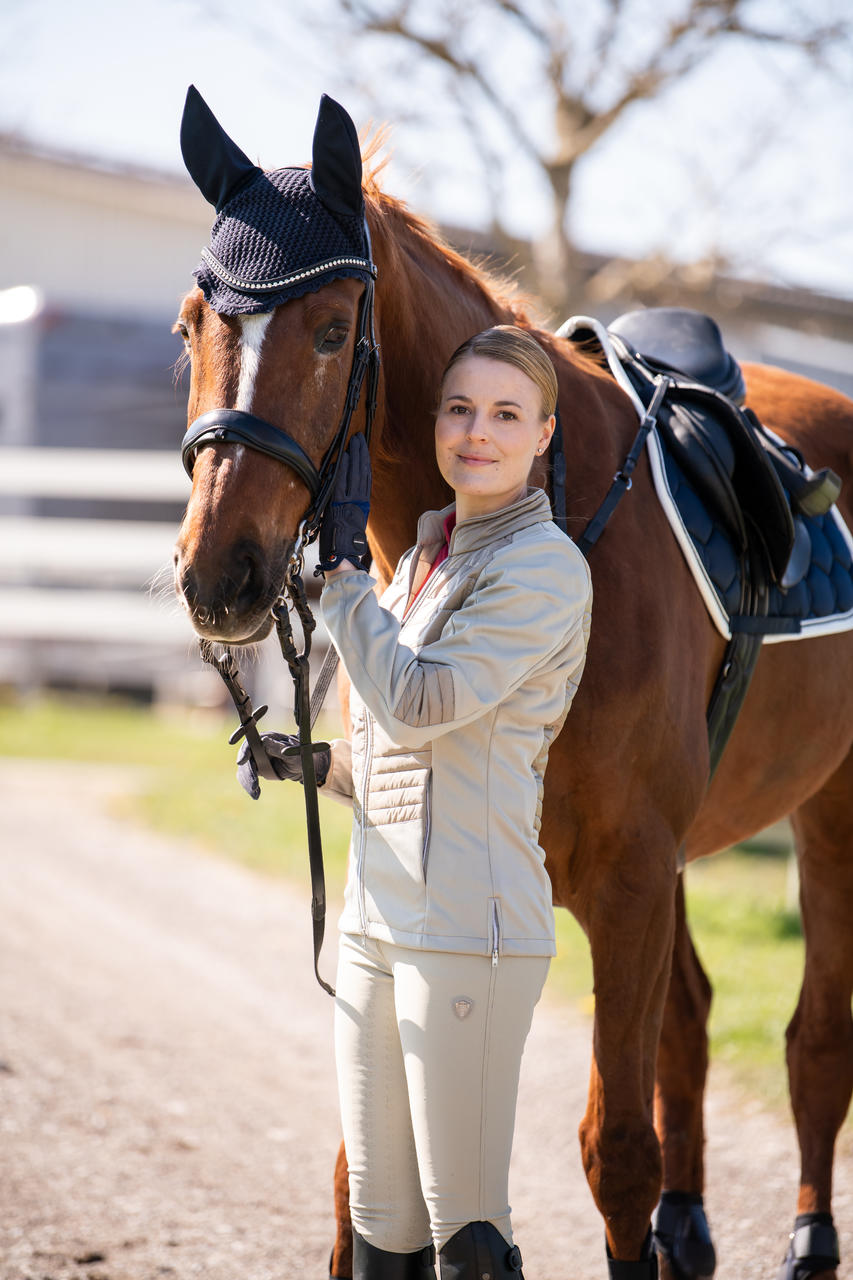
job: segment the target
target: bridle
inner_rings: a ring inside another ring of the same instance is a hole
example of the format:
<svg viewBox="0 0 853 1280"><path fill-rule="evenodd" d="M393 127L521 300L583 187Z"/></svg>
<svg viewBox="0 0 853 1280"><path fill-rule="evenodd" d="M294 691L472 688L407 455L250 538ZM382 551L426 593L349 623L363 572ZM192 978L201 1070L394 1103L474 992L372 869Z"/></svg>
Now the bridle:
<svg viewBox="0 0 853 1280"><path fill-rule="evenodd" d="M184 467L191 478L196 455L207 444L238 443L277 459L295 471L310 493L310 502L299 523L291 560L301 569L304 550L317 536L324 512L333 492L353 416L359 402L363 384L367 380L364 433L369 442L377 404L380 357L375 335L374 300L374 281L377 273L372 257L366 223L368 250L367 265L371 274L359 303L354 353L341 418L334 436L317 468L298 442L284 430L248 412L237 409L212 409L199 416L187 429L182 443L181 454Z"/></svg>
<svg viewBox="0 0 853 1280"><path fill-rule="evenodd" d="M332 996L335 992L319 975L319 959L325 923L325 887L314 753L329 750L329 744L311 742L311 730L336 666L337 655L331 646L323 664L312 700L309 691L309 662L312 635L316 625L302 579L305 548L317 538L324 513L333 493L353 419L366 380L364 434L369 443L377 406L380 354L375 335L374 284L377 272L373 261L369 231L364 223L368 258L362 262L369 274L359 305L353 358L340 421L318 469L296 440L283 430L249 412L236 409L215 409L205 412L190 425L184 437L181 452L183 466L191 478L197 453L208 444L238 443L279 460L296 472L307 488L311 499L299 522L280 593L272 610L282 654L288 664L294 684L294 712L300 744L287 750L301 757L312 890L314 969L319 984ZM200 640L201 657L218 671L237 709L241 724L228 740L234 746L244 735L261 777L277 779L256 724L268 709L265 705L254 710L230 649L217 654L209 641ZM291 623L291 609L299 616L302 632L302 651L297 650Z"/></svg>

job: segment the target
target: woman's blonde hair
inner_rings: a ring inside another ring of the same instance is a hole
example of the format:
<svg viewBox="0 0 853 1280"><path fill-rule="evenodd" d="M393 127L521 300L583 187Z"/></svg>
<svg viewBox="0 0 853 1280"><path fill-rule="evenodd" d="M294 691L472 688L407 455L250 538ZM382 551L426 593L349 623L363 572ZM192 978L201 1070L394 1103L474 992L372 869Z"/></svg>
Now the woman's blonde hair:
<svg viewBox="0 0 853 1280"><path fill-rule="evenodd" d="M462 360L470 356L480 356L512 365L529 377L539 390L542 403L542 419L547 419L555 412L558 395L557 377L551 360L539 343L525 330L513 325L498 325L474 335L458 347L451 357L444 371L441 382L443 386L451 369Z"/></svg>

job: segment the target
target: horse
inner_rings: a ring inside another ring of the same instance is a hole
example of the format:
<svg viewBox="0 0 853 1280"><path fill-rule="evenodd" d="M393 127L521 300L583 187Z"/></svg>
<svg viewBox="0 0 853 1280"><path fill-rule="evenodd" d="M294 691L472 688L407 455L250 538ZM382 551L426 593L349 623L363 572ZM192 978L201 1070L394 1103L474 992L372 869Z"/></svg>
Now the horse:
<svg viewBox="0 0 853 1280"><path fill-rule="evenodd" d="M568 720L550 752L541 829L555 905L572 912L588 937L594 978L594 1028L588 1099L578 1130L585 1176L604 1223L609 1274L627 1280L657 1273L649 1250L650 1220L663 1191L678 1232L698 1246L662 1260L678 1280L712 1274L715 1258L703 1218L703 1109L711 987L692 944L685 911L683 865L733 845L790 814L796 843L805 949L803 983L787 1035L787 1069L801 1157L796 1227L830 1226L834 1146L853 1092L853 635L847 632L763 647L739 717L711 785L706 711L725 645L712 624L655 494L646 456L641 457L632 486L589 556L594 588L593 622L585 674ZM432 412L441 374L451 352L471 334L500 322L530 330L555 362L567 461L565 497L570 532L581 533L597 509L636 434L636 411L605 367L535 323L510 286L448 247L433 228L382 188L374 172L363 177L359 159L357 179L376 267L375 334L383 352L371 446L375 482L368 531L375 578L385 585L401 553L413 543L418 515L451 498L434 461ZM176 326L190 354L189 423L215 408L246 409L293 438L318 468L341 418L366 283L362 278L337 278L268 311L260 338L259 317L217 313L197 288L186 294ZM309 481L280 458L224 435L204 437L194 452L191 493L174 552L176 591L199 638L240 647L265 636L304 511L312 499ZM853 522L853 402L835 391L778 368L744 365L749 407L814 466L830 466L845 482L839 509ZM350 1275L345 1151L336 1165L337 1236L331 1262L332 1276ZM831 1249L815 1260L787 1264L786 1276L837 1275ZM547 487L553 482L544 459L535 464L530 483ZM367 410L362 395L347 431L363 429Z"/></svg>

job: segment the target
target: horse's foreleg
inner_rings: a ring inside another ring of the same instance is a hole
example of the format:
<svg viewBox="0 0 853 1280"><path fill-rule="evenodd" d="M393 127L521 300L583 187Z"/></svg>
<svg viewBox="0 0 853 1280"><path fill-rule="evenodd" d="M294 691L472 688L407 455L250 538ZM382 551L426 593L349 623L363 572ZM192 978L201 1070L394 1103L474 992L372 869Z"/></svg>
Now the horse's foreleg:
<svg viewBox="0 0 853 1280"><path fill-rule="evenodd" d="M792 816L800 867L800 896L806 952L804 977L797 1007L787 1031L787 1059L791 1097L801 1154L801 1175L795 1228L788 1259L811 1258L796 1275L833 1275L837 1245L831 1215L832 1174L835 1143L853 1094L853 1020L850 1013L853 982L853 754L826 785Z"/></svg>
<svg viewBox="0 0 853 1280"><path fill-rule="evenodd" d="M655 1104L655 1118L663 1156L663 1194L654 1219L656 1247L679 1280L709 1277L715 1272L716 1259L703 1207L704 1171L704 1130L703 1107L708 1060L707 1024L713 991L693 946L686 918L683 876L678 877L675 902L675 935L672 966L658 1053Z"/></svg>
<svg viewBox="0 0 853 1280"><path fill-rule="evenodd" d="M334 1198L336 1225L336 1237L330 1260L330 1280L352 1280L352 1231L349 1206L348 1166L344 1142L340 1146L336 1162L334 1181Z"/></svg>
<svg viewBox="0 0 853 1280"><path fill-rule="evenodd" d="M653 1125L653 1097L657 1049L670 969L674 928L675 850L669 860L657 853L654 861L638 848L630 851L620 867L604 867L588 899L590 910L585 921L592 953L596 1001L591 1074L587 1109L579 1131L584 1169L596 1204L604 1219L611 1275L639 1280L656 1275L654 1260L650 1255L650 1216L660 1194L662 1169L659 1141ZM612 1259L634 1264L629 1272Z"/></svg>

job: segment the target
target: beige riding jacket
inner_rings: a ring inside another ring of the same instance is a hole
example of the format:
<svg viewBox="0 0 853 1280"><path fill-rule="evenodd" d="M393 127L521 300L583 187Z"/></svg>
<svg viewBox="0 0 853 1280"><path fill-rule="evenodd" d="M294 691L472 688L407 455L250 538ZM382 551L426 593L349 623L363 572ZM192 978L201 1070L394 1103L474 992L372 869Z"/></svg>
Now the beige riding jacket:
<svg viewBox="0 0 853 1280"><path fill-rule="evenodd" d="M378 601L371 576L357 569L331 577L322 592L321 613L351 682L352 741L336 740L323 792L353 804L353 833L341 930L411 947L479 954L554 955L554 921L550 886L538 840L544 775L550 744L562 725L582 675L589 631L592 592L587 563L572 542L552 523L548 498L540 489L529 489L525 498L495 513L459 522L451 534L449 553L418 592L443 542L443 520L452 508L420 517L417 546L402 556L391 584Z"/></svg>

